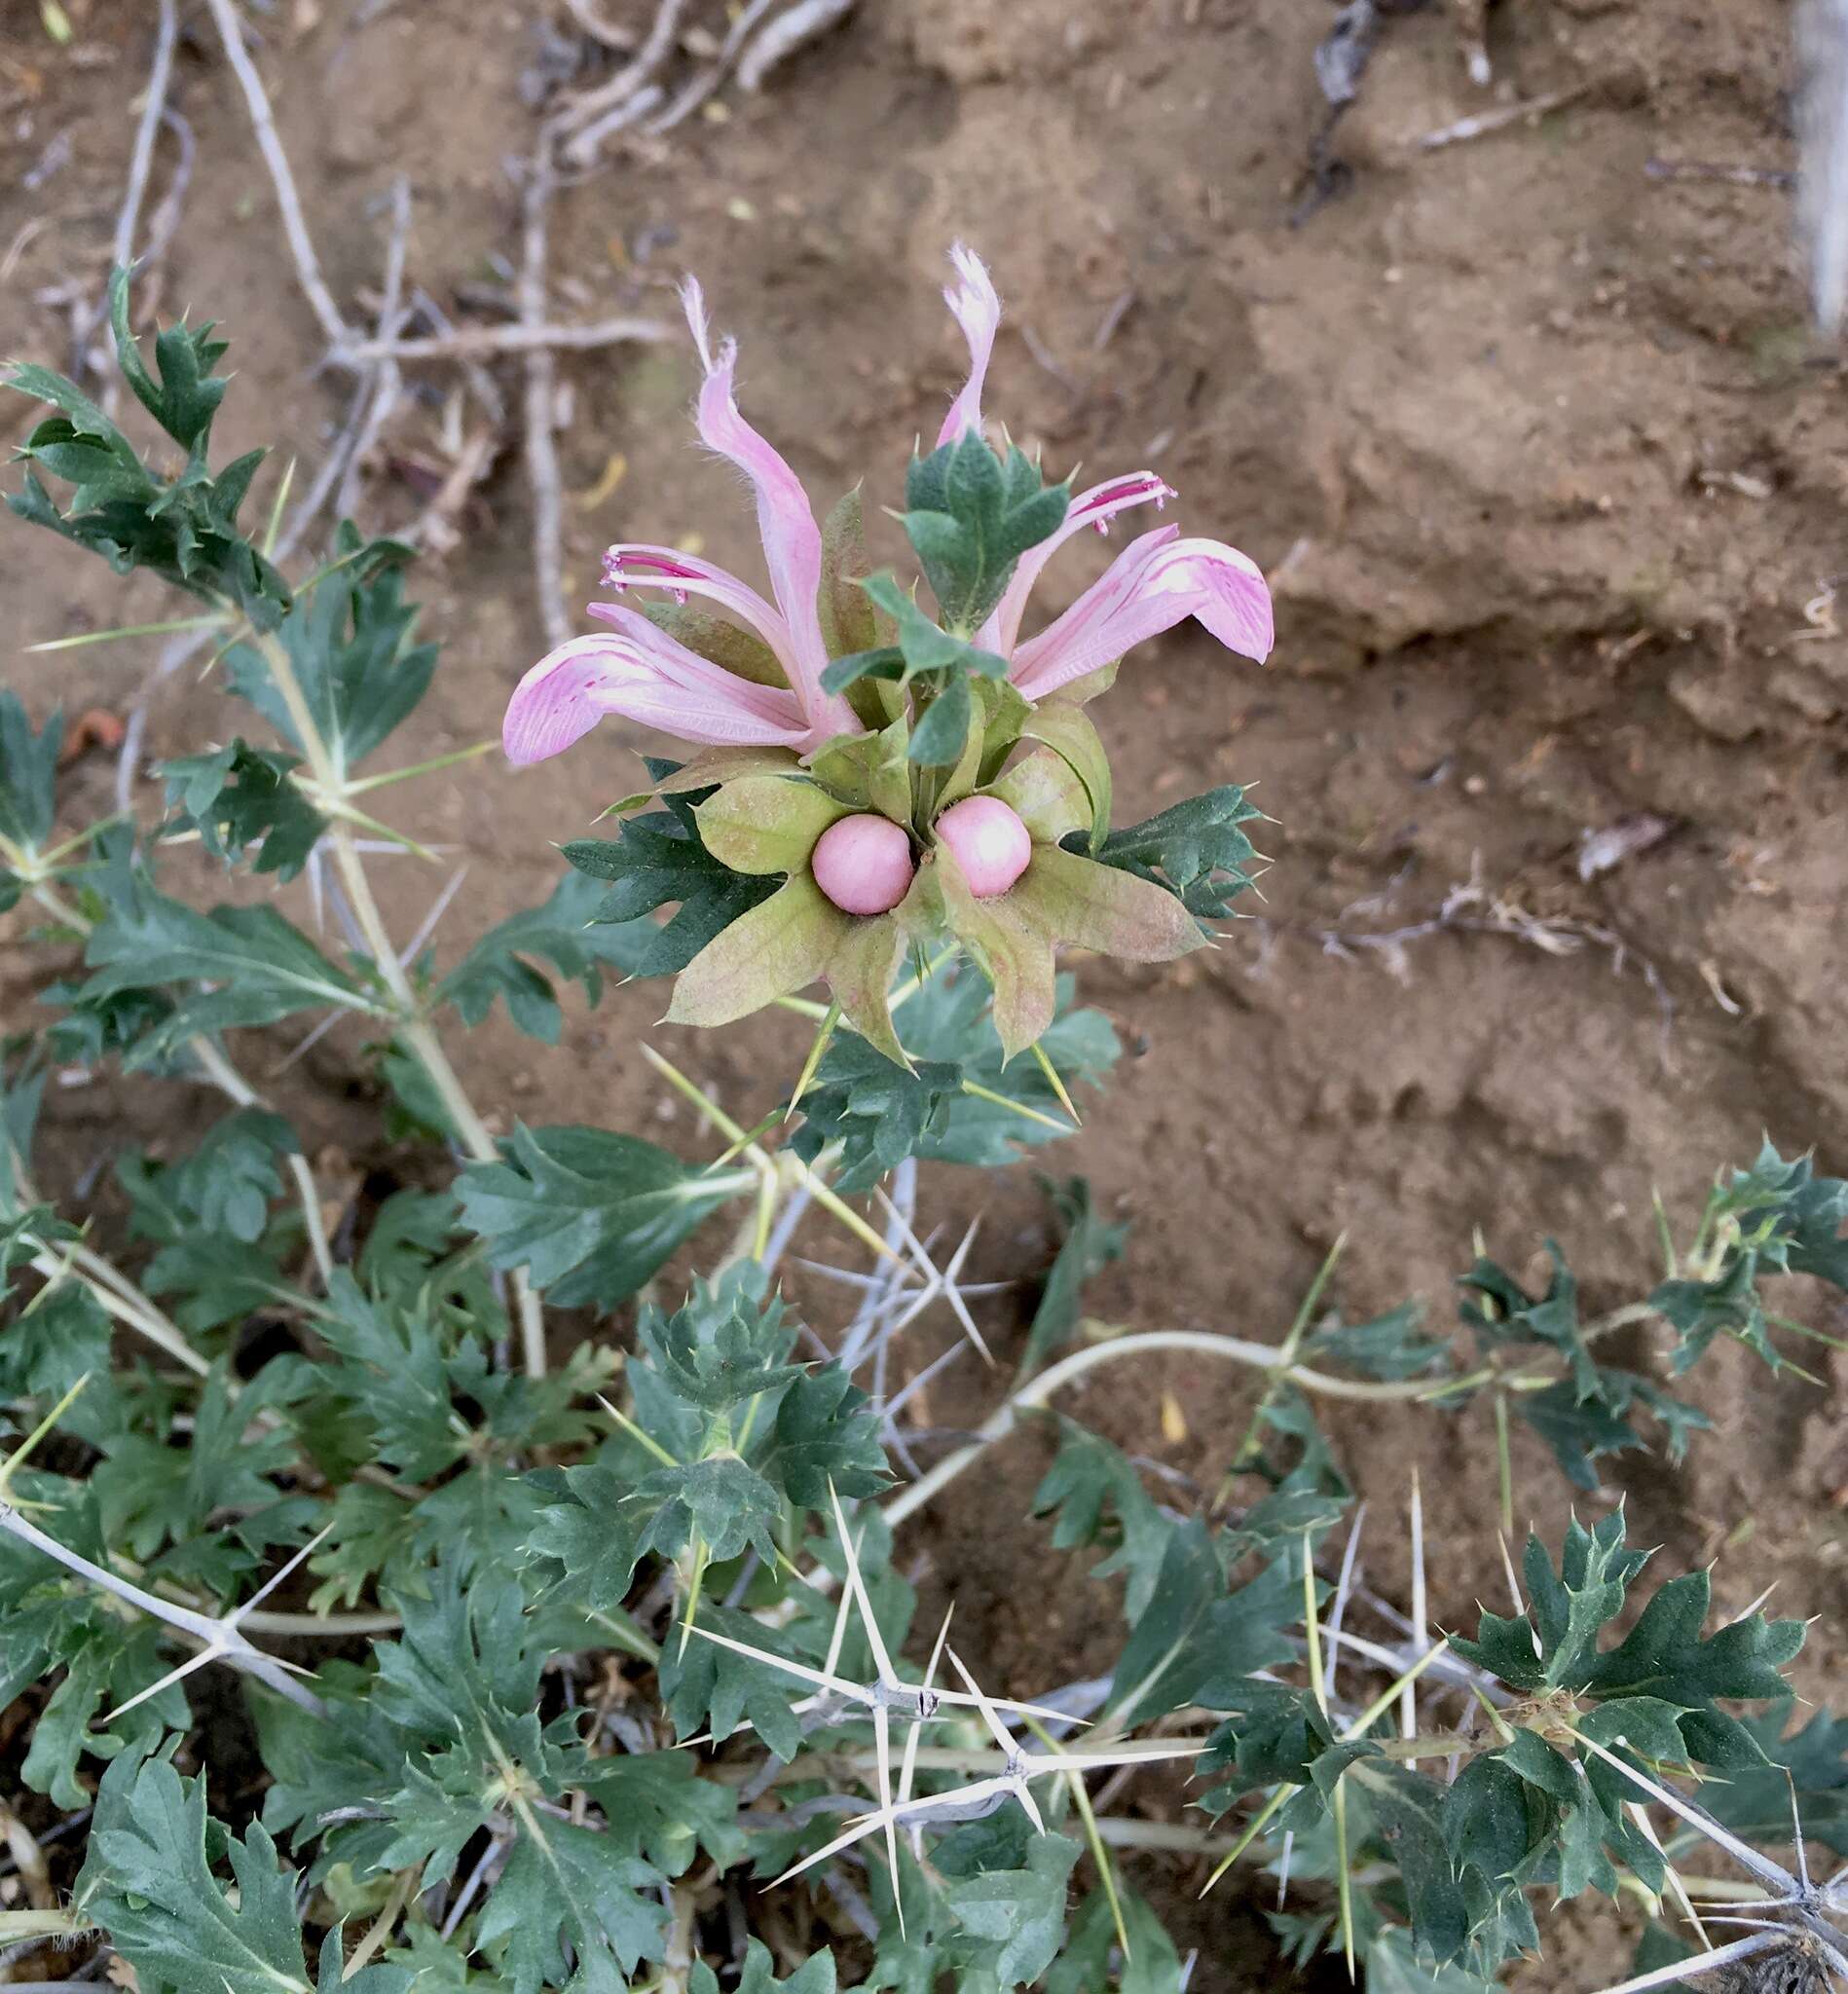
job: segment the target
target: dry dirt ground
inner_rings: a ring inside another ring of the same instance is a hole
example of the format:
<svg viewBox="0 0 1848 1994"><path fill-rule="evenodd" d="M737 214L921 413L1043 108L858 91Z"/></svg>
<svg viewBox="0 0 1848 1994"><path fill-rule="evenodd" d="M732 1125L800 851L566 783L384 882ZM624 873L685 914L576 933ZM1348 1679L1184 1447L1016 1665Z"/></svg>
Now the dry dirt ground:
<svg viewBox="0 0 1848 1994"><path fill-rule="evenodd" d="M1772 1137L1848 1165L1848 978L1842 804L1848 652L1835 627L1848 425L1837 354L1811 340L1790 251L1790 15L1777 0L1508 0L1490 16L1496 90L1473 87L1445 9L1394 14L1333 149L1349 170L1312 213L1305 167L1323 111L1311 57L1333 14L1317 0L863 0L854 18L752 95L626 149L560 200L552 246L557 316L672 311L672 281L690 268L744 344L743 399L825 502L861 476L883 501L958 380L959 350L937 296L952 238L980 247L1009 304L988 406L1055 465L1162 471L1189 528L1242 544L1276 576L1280 641L1268 672L1236 663L1191 628L1147 647L1101 709L1127 816L1224 780L1251 783L1273 818L1263 912L1209 957L1148 973L1088 964L1083 992L1115 1017L1133 1055L1058 1167L1084 1170L1133 1239L1092 1298L1113 1321L1276 1333L1334 1236L1348 1231L1341 1297L1357 1313L1422 1295L1441 1324L1473 1233L1516 1268L1559 1237L1598 1308L1651 1278L1650 1191L1690 1218L1714 1170ZM535 128L522 92L549 9L467 0L272 0L260 57L335 294L359 314L379 276L385 189L403 171L415 197L410 277L465 319L518 248L508 169ZM1775 1577L1785 1609L1818 1614L1803 1680L1820 1690L1848 1647L1847 1456L1833 1388L1773 1382L1729 1349L1699 1380L1716 1426L1682 1470L1633 1456L1608 1481L1675 1569L1719 1556L1718 1597L1734 1611ZM152 5L68 0L70 46L48 41L30 0L0 7L0 350L66 363L65 281L100 278L148 54ZM200 154L158 302L224 320L239 372L222 431L320 462L345 405L278 240L270 188L203 9L194 6L173 87ZM575 617L612 538L675 540L747 567L757 558L740 495L689 447L690 354L679 343L564 359L567 586ZM496 732L507 689L541 647L516 429L510 426L447 556L419 572L446 658L405 754L438 754ZM400 794L399 817L470 867L442 941L452 948L547 887L561 841L633 783L614 724L566 758L522 776L493 759ZM1044 1597L1044 1537L1018 1520L1045 1454L1025 1438L915 1530L1003 1678L1055 1677L1101 1643L1094 1600ZM1332 1423L1376 1519L1375 1579L1402 1589L1392 1523L1419 1463L1431 1518L1433 1618L1449 1626L1497 1582L1489 1432L1410 1411ZM476 1095L510 1117L632 1127L704 1153L631 1047L660 1015L657 989L632 986L572 1020L556 1052L485 1027L462 1053ZM6 678L34 707L123 708L154 655L144 645L27 658L27 641L171 610L19 527L0 535ZM1074 1395L1067 1409L1212 1488L1239 1430L1249 1381L1178 1358ZM1051 1247L1030 1170L1003 1184L927 1172L924 1214L950 1227L987 1207L977 1271L1033 1277ZM413 518L442 467L448 371L425 369L362 490L369 525ZM799 1025L770 1018L718 1037L653 1036L750 1121L800 1060ZM176 1113L96 1088L55 1097L52 1139L73 1174L135 1137L177 1144ZM356 1143L366 1084L359 1043L332 1036L297 1070L294 1104L320 1141ZM1175 1913L1204 1953L1197 1988L1276 1985L1264 1929L1229 1896L1200 1910ZM218 688L184 674L162 688L148 734L154 757L231 731ZM1422 925L1471 879L1522 934L1463 926L1382 948L1363 940ZM1574 92L1554 113L1434 151L1418 137L1498 102ZM1646 813L1670 833L1587 882L1580 837ZM1536 1446L1516 1442L1521 1504L1557 1531L1568 1493ZM408 860L386 868L389 913L407 933L439 882ZM70 821L107 806L110 758L92 755L70 777ZM939 1425L978 1417L990 1388L976 1378L931 1402ZM9 943L0 1002L22 1018L35 966ZM1052 592L1073 594L1108 551L1088 542L1060 560ZM1566 1922L1534 1988L1575 1984ZM1744 181L1662 168L1750 167Z"/></svg>

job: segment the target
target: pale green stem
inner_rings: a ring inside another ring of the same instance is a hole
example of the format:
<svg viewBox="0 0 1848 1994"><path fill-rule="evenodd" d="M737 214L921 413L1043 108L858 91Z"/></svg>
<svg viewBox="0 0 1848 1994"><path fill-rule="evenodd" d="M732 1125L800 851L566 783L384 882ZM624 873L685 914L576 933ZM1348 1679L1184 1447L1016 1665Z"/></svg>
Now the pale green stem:
<svg viewBox="0 0 1848 1994"><path fill-rule="evenodd" d="M327 830L335 864L365 944L400 1014L399 1035L431 1083L460 1140L476 1162L499 1163L499 1150L465 1091L419 1001L386 928L350 826L336 816ZM318 788L329 796L345 794L346 777L333 758L300 686L285 646L270 632L255 637ZM547 1367L540 1301L523 1269L513 1276L521 1320L525 1367L530 1378L543 1378Z"/></svg>

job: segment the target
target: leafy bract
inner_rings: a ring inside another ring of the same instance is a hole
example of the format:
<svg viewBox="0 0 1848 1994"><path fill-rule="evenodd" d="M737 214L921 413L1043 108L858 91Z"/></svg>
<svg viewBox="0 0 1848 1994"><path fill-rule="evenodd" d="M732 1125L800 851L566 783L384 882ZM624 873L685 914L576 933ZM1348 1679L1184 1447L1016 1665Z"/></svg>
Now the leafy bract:
<svg viewBox="0 0 1848 1994"><path fill-rule="evenodd" d="M1238 896L1253 885L1252 866L1259 856L1241 827L1263 816L1237 786L1226 786L1174 805L1140 824L1111 831L1094 850L1095 859L1168 888L1201 922L1228 918ZM1082 833L1074 833L1064 841L1068 849L1081 852L1089 847Z"/></svg>
<svg viewBox="0 0 1848 1994"><path fill-rule="evenodd" d="M662 808L627 820L615 840L575 839L560 848L576 870L606 885L605 894L590 919L601 924L637 925L658 908L673 905L677 911L649 937L637 929L625 965L630 975L649 977L678 974L721 932L778 889L774 877L737 872L713 856L701 840L694 812L716 790L711 786L665 794ZM678 771L681 764L650 757L647 766L657 784Z"/></svg>

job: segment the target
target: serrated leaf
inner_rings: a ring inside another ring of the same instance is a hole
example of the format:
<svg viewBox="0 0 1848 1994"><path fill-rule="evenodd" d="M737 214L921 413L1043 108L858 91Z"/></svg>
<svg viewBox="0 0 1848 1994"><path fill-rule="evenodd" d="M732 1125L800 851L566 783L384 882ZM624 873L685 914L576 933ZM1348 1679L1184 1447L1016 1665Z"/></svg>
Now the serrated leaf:
<svg viewBox="0 0 1848 1994"><path fill-rule="evenodd" d="M966 1935L983 1943L979 1962L1002 1989L1036 1984L1056 1956L1064 1930L1066 1886L1081 1850L1078 1842L1054 1832L1034 1837L1028 1846L1024 1868L995 1869L950 1882L943 1891L946 1902Z"/></svg>
<svg viewBox="0 0 1848 1994"><path fill-rule="evenodd" d="M63 731L62 714L55 712L36 734L22 702L13 692L0 690L0 836L30 859L50 842L55 816L55 781ZM21 889L17 878L0 863L0 894L8 906L16 903Z"/></svg>
<svg viewBox="0 0 1848 1994"><path fill-rule="evenodd" d="M468 1164L458 1179L463 1224L488 1242L490 1259L497 1268L524 1267L558 1306L611 1306L639 1288L705 1217L740 1191L738 1178L688 1167L663 1149L635 1137L577 1126L532 1129L521 1125L503 1146L504 1163Z"/></svg>
<svg viewBox="0 0 1848 1994"><path fill-rule="evenodd" d="M584 1994L619 1994L642 1958L659 1958L668 1911L650 1893L661 1877L647 1862L621 1853L619 1844L607 1834L564 1821L532 1817L489 1897L476 1928L476 1945L497 1958L515 1994L536 1994L543 1986L570 1987Z"/></svg>
<svg viewBox="0 0 1848 1994"><path fill-rule="evenodd" d="M880 1440L880 1416L867 1396L836 1364L799 1376L787 1389L779 1405L770 1449L757 1460L758 1468L796 1505L817 1510L825 1508L831 1485L843 1498L857 1499L880 1494L891 1479Z"/></svg>
<svg viewBox="0 0 1848 1994"><path fill-rule="evenodd" d="M125 1752L104 1775L77 1899L132 1967L145 1994L310 1994L314 1984L305 1967L302 1927L294 1909L294 1873L279 1863L270 1836L260 1825L252 1825L243 1837L222 1836L235 1881L235 1898L212 1872L206 1854L207 1822L203 1780L182 1780L169 1764Z"/></svg>
<svg viewBox="0 0 1848 1994"><path fill-rule="evenodd" d="M1124 1612L1133 1628L1153 1597L1173 1526L1148 1496L1136 1467L1113 1444L1061 1417L1059 1451L1033 1496L1034 1515L1055 1514L1053 1545L1061 1551L1104 1541L1115 1542L1111 1555L1094 1568L1094 1577L1127 1573Z"/></svg>
<svg viewBox="0 0 1848 1994"><path fill-rule="evenodd" d="M234 864L257 846L254 872L275 872L284 882L300 874L327 824L289 778L299 759L277 752L251 749L240 738L216 752L167 761L158 770L166 785L168 805L180 813L164 828L168 835L195 830L208 854Z"/></svg>
<svg viewBox="0 0 1848 1994"><path fill-rule="evenodd" d="M113 908L91 936L85 956L92 975L79 993L79 1002L93 1004L152 986L177 984L174 1011L143 1039L133 1054L137 1064L169 1051L187 1038L240 1026L270 1024L302 1011L332 1008L370 1013L377 1008L357 982L327 960L309 939L271 906L222 907L201 914L142 882L128 905Z"/></svg>
<svg viewBox="0 0 1848 1994"><path fill-rule="evenodd" d="M645 918L629 923L603 922L598 913L605 897L583 873L567 873L542 905L517 913L489 930L437 986L436 1002L454 1003L466 1024L474 1026L489 1015L497 998L502 999L516 1027L547 1045L557 1044L564 1020L551 981L534 963L546 962L560 977L578 981L590 1006L599 1003L607 970L625 976L653 973L643 967L656 956L659 931Z"/></svg>
<svg viewBox="0 0 1848 1994"><path fill-rule="evenodd" d="M1234 900L1253 884L1252 865L1258 855L1240 827L1263 815L1245 800L1243 789L1229 785L1182 802L1135 826L1112 831L1094 851L1097 861L1166 888L1195 917L1205 922L1229 917Z"/></svg>
<svg viewBox="0 0 1848 1994"><path fill-rule="evenodd" d="M777 890L775 879L735 872L708 852L699 835L694 810L714 793L714 785L663 796L664 808L629 821L615 840L575 840L560 848L574 868L606 885L607 891L591 919L599 923L636 924L662 906L677 905L674 915L655 931L651 943L640 934L628 969L635 976L671 975L683 970L716 936ZM679 764L649 761L650 772L663 781Z"/></svg>
<svg viewBox="0 0 1848 1994"><path fill-rule="evenodd" d="M683 1739L710 1726L716 1736L725 1737L747 1718L769 1751L781 1760L791 1759L801 1746L802 1724L790 1708L802 1694L799 1682L765 1664L694 1635L683 1644L677 1637L665 1644L658 1670L663 1705ZM698 1624L765 1650L790 1653L785 1642L758 1620L702 1601Z"/></svg>
<svg viewBox="0 0 1848 1994"><path fill-rule="evenodd" d="M339 774L348 775L406 719L426 690L436 663L437 646L411 643L418 609L402 600L401 548L389 541L368 542L346 521L335 539L334 558L341 565L296 601L276 627L275 638L285 648L299 688ZM253 704L294 748L303 748L292 717L260 646L239 644L225 654L230 688Z"/></svg>
<svg viewBox="0 0 1848 1994"><path fill-rule="evenodd" d="M1143 1611L1116 1667L1108 1709L1123 1725L1140 1725L1192 1702L1212 1709L1255 1670L1277 1666L1294 1653L1284 1630L1299 1620L1304 1606L1300 1564L1292 1576L1290 1559L1279 1559L1249 1584L1229 1593L1219 1556L1206 1526L1197 1517L1176 1526L1168 1540L1149 1606Z"/></svg>
<svg viewBox="0 0 1848 1994"><path fill-rule="evenodd" d="M1060 1185L1045 1184L1064 1236L1041 1293L1020 1364L1021 1377L1029 1375L1075 1334L1080 1317L1084 1285L1106 1266L1122 1257L1128 1226L1106 1224L1093 1213L1090 1181L1074 1176Z"/></svg>
<svg viewBox="0 0 1848 1994"><path fill-rule="evenodd" d="M1051 536L1064 520L1071 497L1068 483L1047 488L1036 466L1015 446L1002 459L972 429L924 458L914 458L907 473L906 529L936 596L946 626L970 633L978 630L1000 600L1020 554Z"/></svg>
<svg viewBox="0 0 1848 1994"><path fill-rule="evenodd" d="M1432 1969L1421 1961L1407 1933L1400 1927L1387 1927L1366 1953L1365 1994L1496 1994L1496 1985L1460 1967L1448 1964Z"/></svg>
<svg viewBox="0 0 1848 1994"><path fill-rule="evenodd" d="M747 1939L742 1977L737 1983L736 1994L834 1994L836 1984L835 1966L832 1953L825 1950L810 1957L786 1979L776 1978L773 1956L762 1942L755 1938ZM689 1984L693 1994L720 1994L720 1984L711 1968L703 1961L695 1961Z"/></svg>

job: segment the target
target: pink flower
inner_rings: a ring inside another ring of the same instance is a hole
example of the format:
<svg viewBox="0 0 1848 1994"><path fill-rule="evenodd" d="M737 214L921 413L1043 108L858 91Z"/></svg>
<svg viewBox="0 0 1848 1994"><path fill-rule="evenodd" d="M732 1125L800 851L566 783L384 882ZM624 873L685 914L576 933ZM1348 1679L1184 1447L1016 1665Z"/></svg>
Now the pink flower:
<svg viewBox="0 0 1848 1994"><path fill-rule="evenodd" d="M847 703L822 692L820 679L828 661L817 608L823 562L822 537L802 486L782 456L741 417L733 397L736 344L727 340L713 353L700 287L689 278L683 299L705 372L695 418L702 441L743 472L753 488L774 603L726 571L665 547L628 544L610 549L603 579L618 592L631 584L667 588L682 605L690 594L708 598L762 641L787 683L758 684L691 650L640 612L620 605L593 604L589 612L611 627L560 646L525 675L508 705L502 742L511 761L527 764L562 752L611 713L704 745L787 746L806 754L836 735L861 730Z"/></svg>
<svg viewBox="0 0 1848 1994"><path fill-rule="evenodd" d="M1011 679L1023 694L1034 701L1123 657L1130 647L1193 615L1233 651L1262 663L1275 642L1271 598L1261 572L1246 555L1214 540L1180 537L1177 528L1159 531L1133 542L1099 581L1040 635L1021 645L1018 631L1034 581L1057 547L1087 525L1103 532L1118 511L1152 500L1159 509L1173 493L1161 479L1146 471L1098 484L1075 498L1060 530L1021 557L1005 595L978 640L982 647L1011 658ZM981 397L1002 308L986 270L973 253L959 244L950 252L962 284L943 294L971 349L971 375L952 404L940 434L940 445L981 424Z"/></svg>

